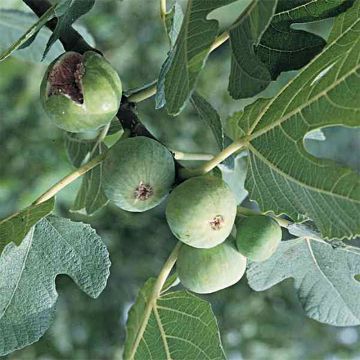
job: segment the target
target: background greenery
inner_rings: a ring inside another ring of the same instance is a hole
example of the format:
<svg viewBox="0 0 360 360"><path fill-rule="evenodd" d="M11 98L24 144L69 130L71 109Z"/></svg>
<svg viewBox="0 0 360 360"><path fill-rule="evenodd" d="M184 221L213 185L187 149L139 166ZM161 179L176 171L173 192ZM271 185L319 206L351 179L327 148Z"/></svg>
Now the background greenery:
<svg viewBox="0 0 360 360"><path fill-rule="evenodd" d="M175 242L165 222L163 205L144 214L127 213L110 205L90 219L69 212L79 180L61 193L57 199L57 212L66 217L91 223L103 238L110 251L112 263L111 274L107 288L98 300L92 300L78 290L69 278L61 277L57 280L60 295L55 322L44 338L34 345L10 355L8 359L120 359L125 335L124 329L127 313L139 289L148 277L156 275ZM320 324L305 317L289 281L262 293L252 292L244 279L239 284L208 297L218 318L224 345L229 359L292 359L360 359L359 328L336 328ZM13 57L0 64L0 218L26 206L58 179L73 169L66 158L62 132L51 125L41 109L38 92L45 65L26 62ZM98 0L94 8L81 22L93 36L97 45L120 73L126 90L156 79L167 50L167 40L160 21L157 1L131 0ZM217 148L214 139L190 106L177 118L170 118L165 111L155 111L153 99L138 105L139 117L170 148L187 151L213 152ZM213 54L199 82L199 90L217 109L223 118L255 99L233 102L226 91L230 65L229 48L225 45ZM318 156L330 158L360 170L359 156L360 144L359 132L343 128L324 129L327 141L307 141L308 150ZM234 5L213 14L224 26L247 4L248 0L241 0ZM282 74L278 82L272 84L261 96L271 96L295 74ZM15 8L27 10L20 0L1 0L0 8ZM326 36L331 26L331 21L310 25L311 29Z"/></svg>

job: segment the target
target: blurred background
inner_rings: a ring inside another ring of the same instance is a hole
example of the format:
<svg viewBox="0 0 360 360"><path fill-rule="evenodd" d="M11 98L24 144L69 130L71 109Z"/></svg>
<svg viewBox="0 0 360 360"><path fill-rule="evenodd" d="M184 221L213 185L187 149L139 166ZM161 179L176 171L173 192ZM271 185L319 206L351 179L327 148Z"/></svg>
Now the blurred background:
<svg viewBox="0 0 360 360"><path fill-rule="evenodd" d="M58 359L121 359L127 313L135 298L139 289L148 278L157 274L175 242L165 222L163 205L143 214L127 213L111 205L89 218L69 211L81 181L76 181L57 196L57 213L69 218L90 223L102 237L110 252L112 262L111 275L106 289L97 301L87 298L67 277L58 277L57 283L60 296L55 321L48 332L38 343L10 355L7 359L45 360ZM265 292L257 293L251 290L244 278L239 284L208 297L218 320L226 353L230 360L360 359L360 333L358 328L336 328L318 323L305 317L294 292L291 281L287 281ZM63 133L49 123L40 106L39 85L47 64L39 62L38 54L29 62L29 56L23 56L20 50L16 57L11 57L0 64L0 219L28 205L51 185L72 170L65 151ZM159 16L158 2L139 0L98 0L93 10L78 22L92 35L96 44L119 72L126 90L155 80L165 57L168 44ZM171 118L163 110L155 111L153 98L138 105L139 117L155 135L171 148L183 151L206 152L213 153L217 148L211 133L189 105L178 118ZM255 98L239 101L232 100L226 92L230 64L229 47L225 45L212 54L198 84L198 89L219 112L224 120L235 111L239 111ZM327 140L306 142L307 149L317 156L331 159L359 170L360 132L355 130L335 127L323 130ZM13 38L1 30L13 13L3 9L29 10L19 0L0 0L0 50L4 49L22 32L23 24L14 25ZM249 0L241 0L233 5L214 12L211 16L220 20L223 27L234 19L247 4ZM294 76L295 72L284 74L259 96L265 97L273 95ZM331 20L307 25L308 29L326 37L332 25ZM51 60L62 47L58 45L46 60ZM32 17L24 17L23 22L30 25L36 20ZM245 167L241 166L239 177L244 176Z"/></svg>

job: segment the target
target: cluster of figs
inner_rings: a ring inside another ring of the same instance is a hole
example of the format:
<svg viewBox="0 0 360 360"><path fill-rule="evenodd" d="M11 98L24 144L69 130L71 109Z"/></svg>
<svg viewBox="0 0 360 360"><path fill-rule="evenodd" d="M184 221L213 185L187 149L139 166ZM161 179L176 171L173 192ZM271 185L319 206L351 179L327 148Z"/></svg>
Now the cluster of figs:
<svg viewBox="0 0 360 360"><path fill-rule="evenodd" d="M109 200L122 209L132 212L142 212L158 206L167 196L166 218L173 235L182 242L177 261L177 274L183 285L190 290L197 293L211 293L232 285L239 281L245 273L247 261L264 261L273 254L281 240L282 233L279 225L271 216L259 215L237 218L237 203L234 195L229 187L220 176L207 174L190 178L175 186L175 165L173 157L169 150L157 141L146 137L139 136L120 140L111 147L103 163L103 188ZM57 126L69 132L80 132L97 129L109 123L115 115L120 104L122 93L122 86L118 74L102 56L95 52L90 51L83 54L68 51L55 60L49 67L44 77L41 87L41 98L45 111Z"/></svg>

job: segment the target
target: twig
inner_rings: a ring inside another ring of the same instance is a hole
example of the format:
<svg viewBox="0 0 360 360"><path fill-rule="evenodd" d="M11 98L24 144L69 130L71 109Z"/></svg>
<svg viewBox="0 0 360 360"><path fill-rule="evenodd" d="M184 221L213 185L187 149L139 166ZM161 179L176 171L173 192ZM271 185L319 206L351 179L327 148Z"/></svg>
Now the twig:
<svg viewBox="0 0 360 360"><path fill-rule="evenodd" d="M37 205L46 201L51 198L57 193L65 187L84 174L98 165L104 160L106 156L106 151L96 157L92 160L82 166L66 176L54 185L33 202L33 205Z"/></svg>

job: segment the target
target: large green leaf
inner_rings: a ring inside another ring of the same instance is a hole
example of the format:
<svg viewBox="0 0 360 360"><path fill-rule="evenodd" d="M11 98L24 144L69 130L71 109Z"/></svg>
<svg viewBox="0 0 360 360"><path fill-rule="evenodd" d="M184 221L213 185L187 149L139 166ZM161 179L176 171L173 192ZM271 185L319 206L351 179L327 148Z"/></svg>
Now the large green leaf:
<svg viewBox="0 0 360 360"><path fill-rule="evenodd" d="M90 226L50 215L39 222L32 228L18 247L10 243L5 249L0 258L0 355L4 355L37 341L48 328L55 315L55 305L58 296L55 285L56 275L65 274L70 276L83 291L93 298L97 297L105 287L109 272L110 263L107 250L100 238Z"/></svg>
<svg viewBox="0 0 360 360"><path fill-rule="evenodd" d="M243 112L235 114L231 121L232 134L247 138L250 159L246 186L252 199L257 201L263 211L273 211L278 214L286 212L295 222L308 218L313 220L324 238L350 238L360 233L360 179L357 173L348 168L337 166L334 162L319 159L306 152L303 142L306 134L316 129L333 125L344 125L350 127L360 126L360 92L356 90L360 87L360 18L358 17L360 1L357 1L353 8L349 9L347 16L353 20L348 22L348 28L337 38L272 100L260 100L247 108ZM238 129L234 132L234 123Z"/></svg>
<svg viewBox="0 0 360 360"><path fill-rule="evenodd" d="M277 2L277 0L269 0L265 1L259 0L253 0L244 12L231 28L230 33L230 42L232 51L231 64L231 69L229 83L229 92L232 97L237 99L246 97L250 97L265 89L271 80L270 74L267 68L259 58L255 55L255 51L254 45L259 43L261 37L268 26L274 13Z"/></svg>
<svg viewBox="0 0 360 360"><path fill-rule="evenodd" d="M317 0L275 0L267 1L253 0L246 10L232 26L230 30L230 40L232 51L232 58L229 85L229 91L232 97L236 99L250 97L255 95L267 87L271 80L275 80L282 71L286 71L300 69L322 50L326 43L323 38L307 31L293 29L292 25L299 23L305 23L317 21L338 15L352 5L355 0L333 0L329 1Z"/></svg>
<svg viewBox="0 0 360 360"><path fill-rule="evenodd" d="M172 115L176 115L180 113L192 92L199 74L204 65L210 50L212 43L217 35L219 26L217 20L207 20L206 17L212 11L220 7L234 2L236 0L211 0L207 1L199 0L189 0L180 31L174 46L170 51L167 58L162 67L159 77L157 96L156 95L157 109L166 104L168 113Z"/></svg>
<svg viewBox="0 0 360 360"><path fill-rule="evenodd" d="M293 29L292 25L296 23L306 23L321 20L335 16L344 11L353 4L354 0L333 0L329 1L317 0L278 0L278 5L271 24L263 35L260 42L256 48L256 54L260 60L264 63L270 72L272 80L276 79L280 72L299 69L305 65L322 50L326 43L324 39L307 31Z"/></svg>
<svg viewBox="0 0 360 360"><path fill-rule="evenodd" d="M154 302L150 316L144 324L144 311L151 296L155 280L150 278L140 291L135 304L130 311L127 326L127 334L124 357L125 360L141 360L154 359L158 360L211 359L215 360L225 359L221 344L216 320L209 303L185 291L176 291L163 294Z"/></svg>
<svg viewBox="0 0 360 360"><path fill-rule="evenodd" d="M298 239L281 242L277 252L267 261L259 263L251 263L247 271L248 283L255 291L263 291L288 278L294 279L294 285L301 303L307 315L315 320L325 323L338 326L352 326L360 324L360 284L354 277L360 273L360 252L359 248L347 247L343 248L339 247L335 249L325 242L308 238L298 238Z"/></svg>
<svg viewBox="0 0 360 360"><path fill-rule="evenodd" d="M102 186L103 166L100 164L82 176L82 183L74 201L71 211L81 213L87 215L92 215L103 207L109 202L103 190ZM69 133L65 133L65 143L69 159L75 167L80 167L85 162L89 161L107 150L106 145L102 143L98 144L96 139L89 140L81 139L77 134Z"/></svg>
<svg viewBox="0 0 360 360"><path fill-rule="evenodd" d="M45 202L38 205L32 205L21 211L5 219L0 221L0 255L6 245L12 242L17 245L19 245L31 228L34 225L41 219L47 215L53 210L54 206L54 197Z"/></svg>

